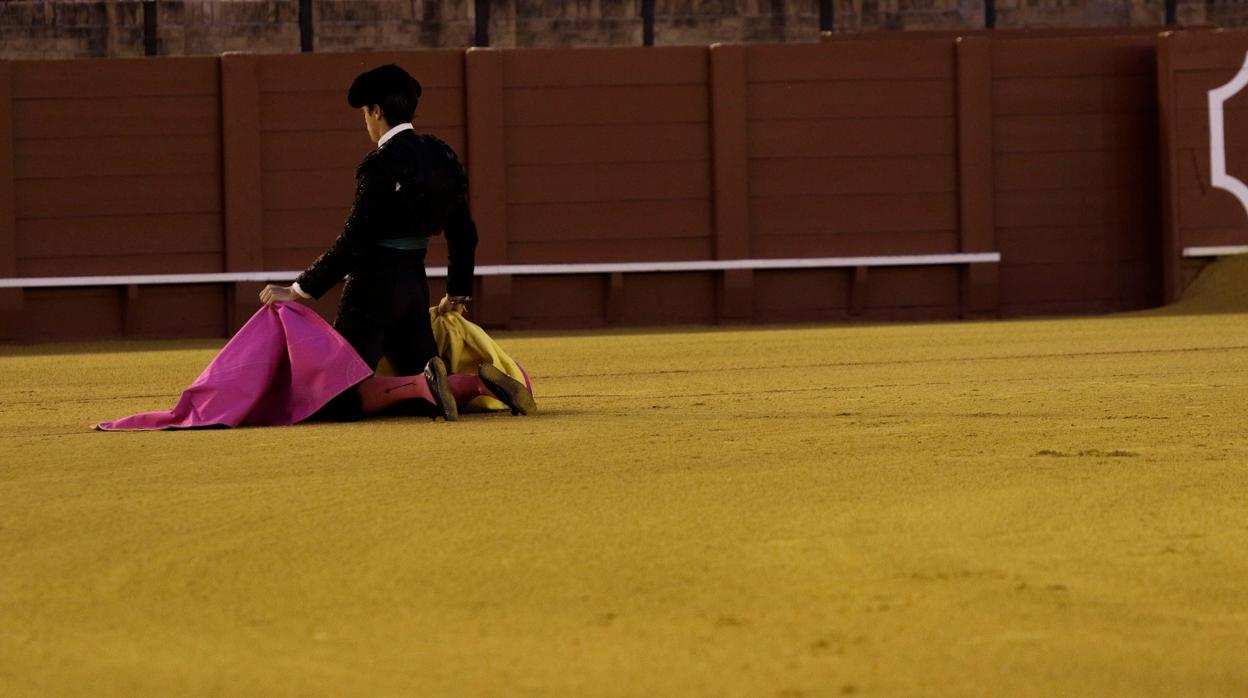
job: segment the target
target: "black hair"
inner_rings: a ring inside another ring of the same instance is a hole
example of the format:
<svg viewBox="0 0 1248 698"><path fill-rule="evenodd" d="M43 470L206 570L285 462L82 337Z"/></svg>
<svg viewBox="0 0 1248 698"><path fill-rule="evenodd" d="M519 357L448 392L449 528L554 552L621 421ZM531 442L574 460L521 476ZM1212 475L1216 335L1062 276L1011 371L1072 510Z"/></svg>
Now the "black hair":
<svg viewBox="0 0 1248 698"><path fill-rule="evenodd" d="M398 65L387 64L368 71L357 76L349 89L347 97L349 105L355 109L375 105L380 107L386 122L393 126L411 122L414 116L422 91L420 83Z"/></svg>

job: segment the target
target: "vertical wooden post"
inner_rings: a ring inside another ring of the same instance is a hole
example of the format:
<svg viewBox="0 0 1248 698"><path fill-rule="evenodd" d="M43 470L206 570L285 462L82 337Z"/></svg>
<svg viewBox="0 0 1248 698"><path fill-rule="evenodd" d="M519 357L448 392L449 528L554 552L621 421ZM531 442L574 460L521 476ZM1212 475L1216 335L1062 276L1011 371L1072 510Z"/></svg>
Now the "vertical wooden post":
<svg viewBox="0 0 1248 698"><path fill-rule="evenodd" d="M221 78L223 165L224 233L225 272L263 271L263 223L262 176L260 154L260 128L258 56L246 54L224 54L220 64ZM228 328L232 332L238 329L255 310L256 300L250 286L245 288L236 286L230 290Z"/></svg>
<svg viewBox="0 0 1248 698"><path fill-rule="evenodd" d="M864 266L858 266L850 270L849 301L848 313L851 318L855 318L861 316L867 304L869 289L869 268Z"/></svg>
<svg viewBox="0 0 1248 698"><path fill-rule="evenodd" d="M654 46L655 40L654 32L655 20L655 0L641 0L641 9L643 29L643 46Z"/></svg>
<svg viewBox="0 0 1248 698"><path fill-rule="evenodd" d="M0 60L0 278L17 277L17 246L15 180L15 160L13 126L12 62ZM0 289L0 339L18 339L18 321L23 302L23 289Z"/></svg>
<svg viewBox="0 0 1248 698"><path fill-rule="evenodd" d="M1162 232L1161 269L1162 303L1167 304L1177 301L1182 291L1182 244L1179 220L1178 125L1177 99L1175 92L1173 61L1176 37L1174 32L1164 32L1157 38L1157 58L1159 111Z"/></svg>
<svg viewBox="0 0 1248 698"><path fill-rule="evenodd" d="M956 73L959 213L960 227L959 245L961 252L996 252L994 205L994 173L991 39L979 37L961 37L955 43ZM999 267L995 264L971 264L965 266L962 276L961 310L963 317L997 316L999 309Z"/></svg>
<svg viewBox="0 0 1248 698"><path fill-rule="evenodd" d="M126 337L134 337L138 332L139 328L141 298L140 297L140 286L131 284L121 288L122 326L122 334Z"/></svg>
<svg viewBox="0 0 1248 698"><path fill-rule="evenodd" d="M476 258L479 264L506 264L508 257L506 190L506 171L503 55L500 51L484 48L470 48L465 55L465 79L467 146L467 166L469 181L469 198L474 219L481 235ZM510 276L489 276L480 278L477 299L478 318L483 325L495 327L505 326L511 321L510 299L512 280Z"/></svg>
<svg viewBox="0 0 1248 698"><path fill-rule="evenodd" d="M474 0L475 27L474 46L479 47L488 47L490 44L489 27L490 21L490 10L491 0Z"/></svg>
<svg viewBox="0 0 1248 698"><path fill-rule="evenodd" d="M709 53L710 64L714 217L714 254L716 259L744 259L750 257L748 167L747 78L746 68L747 50L746 46L717 44L711 46ZM718 316L720 322L747 321L752 319L753 272L749 270L731 270L723 272L719 291Z"/></svg>
<svg viewBox="0 0 1248 698"><path fill-rule="evenodd" d="M624 282L624 273L615 272L607 275L605 307L605 318L607 323L612 324L617 323L622 319L626 302Z"/></svg>
<svg viewBox="0 0 1248 698"><path fill-rule="evenodd" d="M155 0L144 0L143 5L143 24L144 46L145 56L159 56L158 24L157 7Z"/></svg>
<svg viewBox="0 0 1248 698"><path fill-rule="evenodd" d="M306 53L313 52L314 48L314 19L313 6L311 0L299 0L298 14L300 31L300 51Z"/></svg>

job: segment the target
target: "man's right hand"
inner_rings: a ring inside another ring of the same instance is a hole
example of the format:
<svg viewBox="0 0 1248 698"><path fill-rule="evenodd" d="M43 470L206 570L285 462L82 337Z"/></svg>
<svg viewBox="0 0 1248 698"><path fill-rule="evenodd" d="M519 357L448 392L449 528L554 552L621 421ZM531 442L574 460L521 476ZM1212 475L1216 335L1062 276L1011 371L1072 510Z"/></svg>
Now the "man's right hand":
<svg viewBox="0 0 1248 698"><path fill-rule="evenodd" d="M295 291L293 286L281 286L269 284L260 292L260 299L265 305L269 305L275 302L290 301L296 300L299 296Z"/></svg>

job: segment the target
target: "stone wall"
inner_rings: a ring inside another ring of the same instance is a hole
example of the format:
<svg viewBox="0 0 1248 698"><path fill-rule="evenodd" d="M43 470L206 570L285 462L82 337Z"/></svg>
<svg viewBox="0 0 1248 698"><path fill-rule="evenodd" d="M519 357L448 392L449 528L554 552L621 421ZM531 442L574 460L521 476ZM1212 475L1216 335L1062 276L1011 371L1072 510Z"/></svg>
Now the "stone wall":
<svg viewBox="0 0 1248 698"><path fill-rule="evenodd" d="M70 58L144 55L144 0L0 0L0 58ZM476 34L476 0L312 0L315 51L344 51L471 46ZM300 51L299 0L156 0L156 36L159 55L211 55L227 51L292 52ZM642 0L490 0L489 44L504 47L615 46L642 44ZM655 0L655 43L662 45L726 42L786 42L818 40L819 0ZM984 24L984 0L832 0L835 27L838 31L982 28ZM1164 0L996 0L997 27L1145 26L1164 23ZM1242 0L1178 0L1179 22L1230 27L1248 26L1248 4Z"/></svg>

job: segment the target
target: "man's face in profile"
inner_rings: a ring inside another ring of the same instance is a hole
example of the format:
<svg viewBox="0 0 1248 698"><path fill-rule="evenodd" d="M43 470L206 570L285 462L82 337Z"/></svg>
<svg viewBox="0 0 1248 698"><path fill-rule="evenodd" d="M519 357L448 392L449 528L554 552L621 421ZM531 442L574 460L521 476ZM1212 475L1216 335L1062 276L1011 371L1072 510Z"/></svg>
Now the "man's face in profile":
<svg viewBox="0 0 1248 698"><path fill-rule="evenodd" d="M379 106L375 105L361 107L369 137L375 145L390 127L384 119L382 111Z"/></svg>

